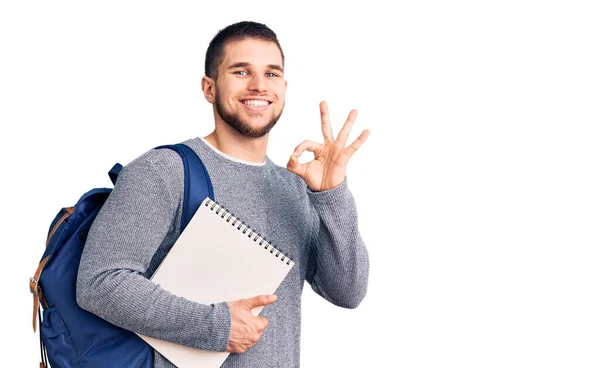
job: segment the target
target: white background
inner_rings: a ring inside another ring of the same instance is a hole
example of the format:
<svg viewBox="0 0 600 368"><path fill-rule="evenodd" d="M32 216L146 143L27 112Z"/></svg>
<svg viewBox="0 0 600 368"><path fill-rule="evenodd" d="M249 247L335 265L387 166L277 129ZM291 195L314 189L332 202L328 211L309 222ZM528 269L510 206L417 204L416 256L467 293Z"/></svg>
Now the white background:
<svg viewBox="0 0 600 368"><path fill-rule="evenodd" d="M321 140L318 102L327 99L336 133L353 107L360 111L351 139L368 127L372 135L350 162L347 176L358 207L360 229L371 256L369 293L358 309L348 311L329 304L306 287L303 302L302 367L600 367L600 172L600 67L600 13L591 1L432 1L403 2L390 6L378 1L288 4L274 1L176 2L65 2L3 2L0 6L0 97L2 196L2 366L34 367L39 359L37 336L31 330L31 297L26 286L40 259L50 221L61 207L71 205L89 188L111 185L105 172L117 161L125 164L152 147L210 133L213 125L211 105L203 99L200 87L206 47L216 32L230 23L248 19L265 23L277 32L286 56L287 101L284 114L272 133L268 153L277 164L284 165L295 146L305 139Z"/></svg>

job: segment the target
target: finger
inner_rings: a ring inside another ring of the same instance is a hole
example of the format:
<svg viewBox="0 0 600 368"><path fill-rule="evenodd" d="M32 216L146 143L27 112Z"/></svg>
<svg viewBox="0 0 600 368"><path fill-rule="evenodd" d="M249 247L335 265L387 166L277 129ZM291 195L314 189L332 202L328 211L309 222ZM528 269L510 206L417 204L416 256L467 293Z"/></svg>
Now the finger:
<svg viewBox="0 0 600 368"><path fill-rule="evenodd" d="M370 134L370 130L364 130L358 138L349 146L345 148L345 149L349 156L352 156L358 149L367 139Z"/></svg>
<svg viewBox="0 0 600 368"><path fill-rule="evenodd" d="M306 170L306 165L308 164L301 164L298 159L295 155L291 155L287 165L287 169L291 172L296 174L303 178Z"/></svg>
<svg viewBox="0 0 600 368"><path fill-rule="evenodd" d="M332 127L330 121L329 113L327 105L325 101L321 101L320 105L320 109L323 135L326 141L333 141L334 139Z"/></svg>
<svg viewBox="0 0 600 368"><path fill-rule="evenodd" d="M250 333L247 338L248 342L247 344L249 344L248 348L252 347L256 342L258 342L261 336L261 333L257 332L253 333Z"/></svg>
<svg viewBox="0 0 600 368"><path fill-rule="evenodd" d="M300 157L305 150L307 150L311 152L314 152L318 150L322 145L316 142L309 140L305 140L295 148L293 155L297 157Z"/></svg>
<svg viewBox="0 0 600 368"><path fill-rule="evenodd" d="M269 305L269 304L273 303L277 299L277 295L259 295L254 297L246 299L247 300L247 304L246 304L248 309L252 309L256 307Z"/></svg>
<svg viewBox="0 0 600 368"><path fill-rule="evenodd" d="M349 113L348 117L337 138L336 141L344 146L345 146L346 143L351 130L356 118L358 113L357 110L354 109Z"/></svg>
<svg viewBox="0 0 600 368"><path fill-rule="evenodd" d="M260 316L258 316L254 318L256 318L256 321L258 332L262 333L262 331L268 327L269 323L268 319L264 317Z"/></svg>

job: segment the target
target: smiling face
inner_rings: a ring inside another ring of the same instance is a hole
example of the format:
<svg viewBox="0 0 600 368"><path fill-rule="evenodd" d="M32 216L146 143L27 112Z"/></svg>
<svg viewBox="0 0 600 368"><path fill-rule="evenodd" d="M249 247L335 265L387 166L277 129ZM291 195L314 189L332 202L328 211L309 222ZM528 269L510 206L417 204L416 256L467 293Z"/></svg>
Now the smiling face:
<svg viewBox="0 0 600 368"><path fill-rule="evenodd" d="M215 119L219 119L230 126L244 136L251 138L258 138L267 134L276 123L284 108L287 83L284 79L281 53L276 43L255 39L248 38L243 40L229 42L224 49L223 61L218 67L218 74L210 97L205 88L205 94L215 107Z"/></svg>

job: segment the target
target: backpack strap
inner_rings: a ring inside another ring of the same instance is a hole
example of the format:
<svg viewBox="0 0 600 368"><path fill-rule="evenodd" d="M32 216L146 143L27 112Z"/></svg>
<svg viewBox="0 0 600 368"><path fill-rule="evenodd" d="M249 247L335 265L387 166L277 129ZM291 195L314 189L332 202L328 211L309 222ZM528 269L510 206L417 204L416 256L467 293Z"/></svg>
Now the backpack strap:
<svg viewBox="0 0 600 368"><path fill-rule="evenodd" d="M116 163L111 169L108 173L109 176L114 186L116 183L117 178L123 167L120 163Z"/></svg>
<svg viewBox="0 0 600 368"><path fill-rule="evenodd" d="M40 263L33 277L30 278L30 291L33 296L33 329L36 333L36 324L38 312L40 302L41 300L44 304L45 309L48 307L47 303L44 298L40 287L38 283L39 279L44 268L50 257L51 256L46 256Z"/></svg>
<svg viewBox="0 0 600 368"><path fill-rule="evenodd" d="M187 146L182 144L158 146L156 149L164 148L174 150L181 156L184 170L184 194L180 227L180 232L182 232L206 197L214 201L214 193L211 181L205 166L195 152ZM173 244L162 244L153 256L147 269L143 276L149 278L152 276Z"/></svg>
<svg viewBox="0 0 600 368"><path fill-rule="evenodd" d="M196 211L207 196L214 201L214 193L212 184L206 167L196 153L189 147L183 144L177 144L175 145L164 145L155 148L157 149L166 148L176 151L182 158L184 169L184 195L181 224L180 230L183 231Z"/></svg>

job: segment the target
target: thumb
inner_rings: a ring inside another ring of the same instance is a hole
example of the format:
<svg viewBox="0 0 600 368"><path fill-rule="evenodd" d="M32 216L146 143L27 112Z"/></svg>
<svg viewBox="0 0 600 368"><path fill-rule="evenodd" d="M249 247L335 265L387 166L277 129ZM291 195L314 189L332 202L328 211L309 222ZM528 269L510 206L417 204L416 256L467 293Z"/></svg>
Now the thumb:
<svg viewBox="0 0 600 368"><path fill-rule="evenodd" d="M277 297L276 295L261 295L250 298L247 299L248 303L247 304L248 309L252 309L256 307L263 306L271 304L276 301Z"/></svg>

